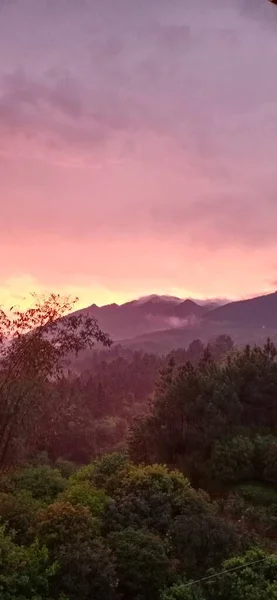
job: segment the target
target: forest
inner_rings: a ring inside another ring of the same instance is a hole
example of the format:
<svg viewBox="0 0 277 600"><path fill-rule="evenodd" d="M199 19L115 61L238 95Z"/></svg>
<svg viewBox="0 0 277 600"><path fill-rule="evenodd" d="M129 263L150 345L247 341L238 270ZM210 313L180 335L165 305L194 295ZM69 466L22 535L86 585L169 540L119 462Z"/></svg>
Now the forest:
<svg viewBox="0 0 277 600"><path fill-rule="evenodd" d="M165 356L136 352L114 345L108 334L101 331L95 319L84 315L68 315L72 308L71 299L53 295L35 298L30 310L0 312L0 599L6 600L273 600L277 597L277 348L269 341L264 345L236 349L228 335L222 336L204 347L198 339L186 349L180 348Z"/></svg>

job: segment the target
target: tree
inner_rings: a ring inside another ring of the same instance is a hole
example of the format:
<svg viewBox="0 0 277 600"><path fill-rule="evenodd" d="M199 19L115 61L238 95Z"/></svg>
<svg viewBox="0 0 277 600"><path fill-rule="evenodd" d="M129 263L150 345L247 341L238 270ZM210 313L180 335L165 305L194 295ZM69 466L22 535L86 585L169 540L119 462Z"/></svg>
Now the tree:
<svg viewBox="0 0 277 600"><path fill-rule="evenodd" d="M10 476L11 481L15 487L15 491L24 491L29 493L33 498L49 504L52 503L59 494L64 491L67 485L67 481L62 476L59 470L51 468L47 466L40 466L36 467L28 467L16 472Z"/></svg>
<svg viewBox="0 0 277 600"><path fill-rule="evenodd" d="M277 364L276 359L277 349L268 341L263 348L247 346L244 350L232 353L221 363L214 362L210 354L206 354L198 365L186 364L177 368L171 365L163 376L157 388L150 414L136 423L132 429L129 445L130 455L134 462L162 462L181 469L188 476L195 486L208 486L211 480L210 464L215 444L227 438L237 437L238 433L261 432L274 432L277 420ZM275 472L275 460L272 454L271 481Z"/></svg>
<svg viewBox="0 0 277 600"><path fill-rule="evenodd" d="M188 512L194 515L209 513L209 504L205 495L195 491L181 473L176 471L172 472L162 465L143 466L135 467L131 465L122 475L114 492L112 501L109 505L105 515L104 526L110 530L114 530L126 527L141 528L146 528L162 536L166 535L168 529L172 524L174 518L179 515Z"/></svg>
<svg viewBox="0 0 277 600"><path fill-rule="evenodd" d="M50 582L55 573L56 567L54 563L49 562L49 558L48 553L45 547L40 547L37 542L27 548L15 544L10 536L5 533L4 527L0 527L0 594L1 600L49 600L50 596Z"/></svg>
<svg viewBox="0 0 277 600"><path fill-rule="evenodd" d="M255 447L253 442L250 437L244 436L237 436L230 439L216 442L213 449L211 459L211 464L212 474L216 481L223 483L236 483L242 481L253 479L255 475L254 462L254 457Z"/></svg>
<svg viewBox="0 0 277 600"><path fill-rule="evenodd" d="M74 479L70 484L68 488L65 492L61 497L62 501L72 504L74 506L83 506L88 508L92 516L97 518L101 517L109 500L104 491L100 489L97 489L94 487L87 481L74 482Z"/></svg>
<svg viewBox="0 0 277 600"><path fill-rule="evenodd" d="M211 360L210 356L205 356L203 360L196 366L189 363L175 369L162 378L162 382L157 389L151 412L143 421L139 421L133 428L130 443L130 451L131 457L136 463L141 460L142 454L145 461L156 462L162 462L179 468L186 473L196 486L204 478L207 472L205 461L209 458L213 441L221 435L230 421L239 421L240 414L239 403L233 395L232 385L226 385L222 380L220 367Z"/></svg>
<svg viewBox="0 0 277 600"><path fill-rule="evenodd" d="M265 457L265 466L263 474L263 478L265 482L276 484L277 482L277 438L273 438L268 442L267 449Z"/></svg>
<svg viewBox="0 0 277 600"><path fill-rule="evenodd" d="M223 334L214 339L210 341L209 346L209 350L214 361L225 360L229 353L230 354L234 347L234 344L232 339L229 335Z"/></svg>
<svg viewBox="0 0 277 600"><path fill-rule="evenodd" d="M221 564L223 559L233 555L239 549L240 541L233 525L229 524L212 512L206 510L206 512L195 514L192 510L175 518L169 530L167 538L170 543L174 557L179 561L179 569L181 573L185 573L187 577L196 577L200 575L204 575L206 570L212 567L216 568Z"/></svg>
<svg viewBox="0 0 277 600"><path fill-rule="evenodd" d="M15 492L11 493L0 493L0 516L1 522L5 525L7 533L13 533L13 538L16 543L23 544L27 544L33 540L33 536L37 520L37 511L41 507L39 502L33 499L31 494L27 492Z"/></svg>
<svg viewBox="0 0 277 600"><path fill-rule="evenodd" d="M187 352L187 359L185 360L195 363L199 362L203 357L205 349L204 344L198 338L190 343Z"/></svg>
<svg viewBox="0 0 277 600"><path fill-rule="evenodd" d="M99 524L97 520L92 517L88 508L81 506L74 506L66 502L56 502L45 509L41 510L38 516L38 525L37 532L41 543L47 546L50 552L55 559L60 547L75 541L79 543L93 539L99 535Z"/></svg>
<svg viewBox="0 0 277 600"><path fill-rule="evenodd" d="M277 558L276 554L270 555L260 550L253 550L246 553L244 556L236 557L224 562L218 572L210 570L207 574L207 579L199 582L188 581L174 586L165 592L162 597L162 600L270 600L276 600L277 596Z"/></svg>
<svg viewBox="0 0 277 600"><path fill-rule="evenodd" d="M50 293L49 297L33 295L34 305L24 312L12 307L9 314L1 309L0 314L0 464L1 468L10 463L12 459L17 457L29 438L33 440L41 423L47 398L51 392L51 385L56 380L61 377L66 366L66 360L72 353L76 355L88 347L92 347L96 341L108 346L112 343L110 338L100 330L95 319L78 313L67 316L74 304L69 297L64 297Z"/></svg>
<svg viewBox="0 0 277 600"><path fill-rule="evenodd" d="M83 482L87 482L94 486L104 489L108 495L113 495L121 483L123 478L126 473L132 466L128 461L127 456L119 453L111 453L113 454L104 455L98 460L96 460L82 468L72 477L72 481L78 483Z"/></svg>
<svg viewBox="0 0 277 600"><path fill-rule="evenodd" d="M106 545L103 539L98 538L93 540L79 543L72 542L68 545L60 546L58 554L58 566L56 574L51 583L51 596L55 599L63 595L69 600L116 600L115 591L117 587L117 580L113 555Z"/></svg>
<svg viewBox="0 0 277 600"><path fill-rule="evenodd" d="M203 586L205 597L208 600L213 600L215 597L218 600L276 600L277 596L277 554L269 555L262 551L258 550L253 550L248 552L243 556L230 559L222 565L222 575L209 579Z"/></svg>
<svg viewBox="0 0 277 600"><path fill-rule="evenodd" d="M110 546L113 550L116 560L116 568L117 576L119 581L118 588L119 597L125 598L129 600L159 600L159 591L166 585L169 574L170 564L163 542L156 536L147 531L143 531L135 530L130 528L111 534L108 539Z"/></svg>
<svg viewBox="0 0 277 600"><path fill-rule="evenodd" d="M51 584L51 592L53 599L63 594L71 600L91 600L114 600L114 591L116 587L116 579L113 555L100 536L100 527L98 521L92 517L88 508L78 505L73 507L70 503L57 502L39 514L38 537L41 543L47 547L51 560L59 565Z"/></svg>
<svg viewBox="0 0 277 600"><path fill-rule="evenodd" d="M76 472L77 466L72 462L62 458L58 458L55 463L55 467L61 474L63 478L68 479Z"/></svg>
<svg viewBox="0 0 277 600"><path fill-rule="evenodd" d="M171 587L164 592L161 597L161 600L206 600L203 595L201 588L198 586L191 587L191 586L185 583L176 584Z"/></svg>

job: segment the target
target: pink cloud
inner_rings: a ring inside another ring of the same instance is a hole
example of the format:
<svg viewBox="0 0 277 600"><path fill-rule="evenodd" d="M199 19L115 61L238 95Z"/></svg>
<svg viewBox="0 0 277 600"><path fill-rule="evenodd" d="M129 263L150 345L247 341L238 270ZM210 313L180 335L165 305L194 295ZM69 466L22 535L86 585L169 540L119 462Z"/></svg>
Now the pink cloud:
<svg viewBox="0 0 277 600"><path fill-rule="evenodd" d="M87 299L90 287L115 296L176 288L189 294L218 295L244 294L261 288L276 278L272 255L276 252L277 205L275 200L277 188L275 149L277 130L276 36L271 24L277 15L269 4L249 0L226 1L219 6L217 0L184 0L140 2L120 0L115 11L111 1L73 2L49 4L27 1L0 4L0 110L1 252L6 259L0 269L0 284L15 276L34 277L38 286L79 286Z"/></svg>

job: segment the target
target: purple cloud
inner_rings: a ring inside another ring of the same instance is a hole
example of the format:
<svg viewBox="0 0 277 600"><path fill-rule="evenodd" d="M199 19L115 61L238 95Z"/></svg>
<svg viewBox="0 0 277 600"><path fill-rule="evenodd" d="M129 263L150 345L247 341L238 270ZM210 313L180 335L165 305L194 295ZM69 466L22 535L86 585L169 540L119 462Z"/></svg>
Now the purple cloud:
<svg viewBox="0 0 277 600"><path fill-rule="evenodd" d="M0 164L1 192L5 200L1 215L0 232L6 236L20 233L28 238L38 231L61 239L87 243L91 240L129 240L150 238L166 245L175 243L218 251L241 248L276 249L277 206L276 149L277 123L276 32L277 10L264 0L171 0L119 0L115 3L110 0L60 0L54 3L31 0L6 2L2 0L0 26Z"/></svg>

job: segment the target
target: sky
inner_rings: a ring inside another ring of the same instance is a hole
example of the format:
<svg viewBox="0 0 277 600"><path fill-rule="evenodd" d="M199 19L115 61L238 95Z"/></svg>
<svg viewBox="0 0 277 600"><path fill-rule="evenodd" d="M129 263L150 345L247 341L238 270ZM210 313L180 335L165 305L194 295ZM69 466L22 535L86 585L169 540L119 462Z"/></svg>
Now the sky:
<svg viewBox="0 0 277 600"><path fill-rule="evenodd" d="M51 291L79 295L81 306L124 301L147 294L161 293L201 298L218 297L239 298L275 290L277 285L277 8L266 0L106 0L0 0L0 305L27 303L29 292Z"/></svg>

